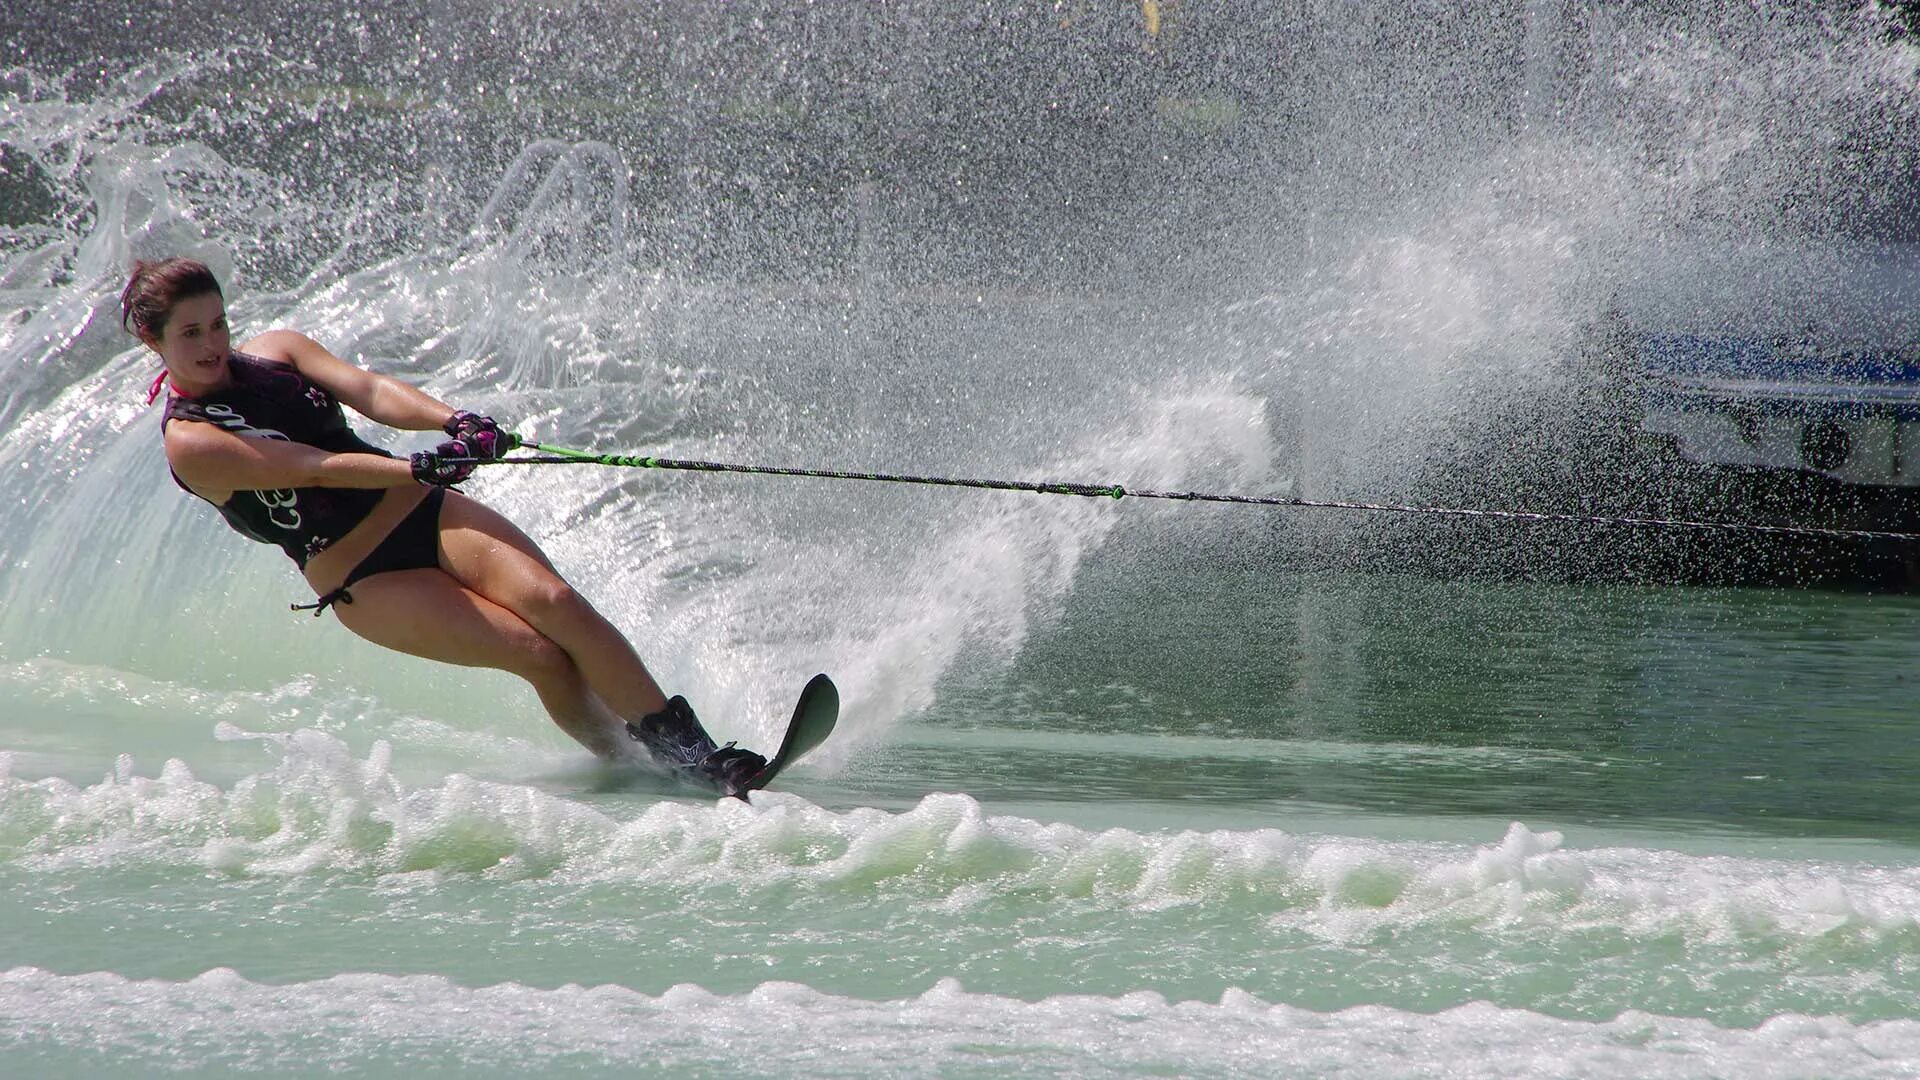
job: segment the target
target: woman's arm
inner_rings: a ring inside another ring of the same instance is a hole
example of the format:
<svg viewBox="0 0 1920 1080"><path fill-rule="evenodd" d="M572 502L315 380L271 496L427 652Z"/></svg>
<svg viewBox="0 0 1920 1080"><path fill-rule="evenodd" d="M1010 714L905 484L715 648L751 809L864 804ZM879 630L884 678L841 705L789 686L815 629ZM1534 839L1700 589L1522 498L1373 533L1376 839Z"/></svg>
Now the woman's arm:
<svg viewBox="0 0 1920 1080"><path fill-rule="evenodd" d="M307 378L362 415L381 424L405 430L441 430L454 412L453 408L403 381L356 367L339 358L305 335L289 330L273 330L252 339L243 346L243 351L269 358L289 361Z"/></svg>
<svg viewBox="0 0 1920 1080"><path fill-rule="evenodd" d="M416 484L409 460L362 453L332 453L309 445L264 437L244 437L207 423L176 420L166 425L164 444L168 462L177 476L197 493L218 504L236 490L272 490L305 487L362 488L381 489Z"/></svg>

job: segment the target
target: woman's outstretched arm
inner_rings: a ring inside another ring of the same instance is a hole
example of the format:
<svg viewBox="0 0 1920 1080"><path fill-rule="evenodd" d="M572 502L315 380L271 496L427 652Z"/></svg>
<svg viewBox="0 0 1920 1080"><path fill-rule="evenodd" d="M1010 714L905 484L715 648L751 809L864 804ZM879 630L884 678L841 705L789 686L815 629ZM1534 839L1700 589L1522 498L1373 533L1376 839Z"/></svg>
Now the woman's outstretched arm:
<svg viewBox="0 0 1920 1080"><path fill-rule="evenodd" d="M164 439L167 462L183 483L218 505L236 490L268 490L303 487L376 488L406 487L417 482L409 460L364 453L334 453L304 444L278 439L240 436L207 423L175 422L167 425Z"/></svg>
<svg viewBox="0 0 1920 1080"><path fill-rule="evenodd" d="M381 424L401 430L441 430L455 409L409 384L392 377L371 372L344 361L307 336L291 330L273 330L247 341L242 350L265 358L289 361L307 378L362 415Z"/></svg>

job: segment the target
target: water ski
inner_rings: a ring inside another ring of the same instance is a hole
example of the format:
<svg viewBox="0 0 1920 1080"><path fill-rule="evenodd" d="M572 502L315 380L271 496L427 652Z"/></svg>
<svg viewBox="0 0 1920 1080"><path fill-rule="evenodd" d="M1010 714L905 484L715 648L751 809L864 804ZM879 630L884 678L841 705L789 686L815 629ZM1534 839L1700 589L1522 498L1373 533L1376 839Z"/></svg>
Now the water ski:
<svg viewBox="0 0 1920 1080"><path fill-rule="evenodd" d="M838 691L828 676L821 674L811 679L802 692L777 753L769 760L733 745L717 746L683 697L670 698L665 709L626 726L630 737L641 744L655 763L678 776L747 802L749 792L766 787L785 769L823 742L831 733L837 721L839 702Z"/></svg>
<svg viewBox="0 0 1920 1080"><path fill-rule="evenodd" d="M761 771L749 780L744 789L730 793L746 801L748 791L763 789L784 770L826 740L837 723L839 700L837 688L825 673L813 677L803 689L778 751Z"/></svg>

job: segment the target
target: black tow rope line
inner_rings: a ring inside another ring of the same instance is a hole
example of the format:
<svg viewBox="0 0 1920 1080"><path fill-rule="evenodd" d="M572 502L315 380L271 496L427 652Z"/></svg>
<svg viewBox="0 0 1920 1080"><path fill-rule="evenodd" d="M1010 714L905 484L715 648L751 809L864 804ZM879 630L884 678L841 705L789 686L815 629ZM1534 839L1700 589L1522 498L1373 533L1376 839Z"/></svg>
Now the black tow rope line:
<svg viewBox="0 0 1920 1080"><path fill-rule="evenodd" d="M1120 499L1127 497L1175 501L1423 515L1596 526L1710 531L1851 540L1920 541L1920 533L1726 521L1437 506L1218 493L1127 488L1117 484L1050 482L948 477L771 466L601 453L566 448L511 436L515 448L536 452L532 455L483 459L443 459L485 465L586 465L678 471L850 480Z"/></svg>

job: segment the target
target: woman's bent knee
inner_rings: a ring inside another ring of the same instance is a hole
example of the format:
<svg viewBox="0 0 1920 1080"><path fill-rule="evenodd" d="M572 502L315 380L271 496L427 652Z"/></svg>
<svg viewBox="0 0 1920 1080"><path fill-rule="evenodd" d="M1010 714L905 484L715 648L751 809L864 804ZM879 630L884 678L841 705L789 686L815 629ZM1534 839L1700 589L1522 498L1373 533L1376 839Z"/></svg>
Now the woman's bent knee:
<svg viewBox="0 0 1920 1080"><path fill-rule="evenodd" d="M586 599L563 579L555 576L528 587L521 597L520 614L536 627L556 629L597 617L597 613Z"/></svg>

